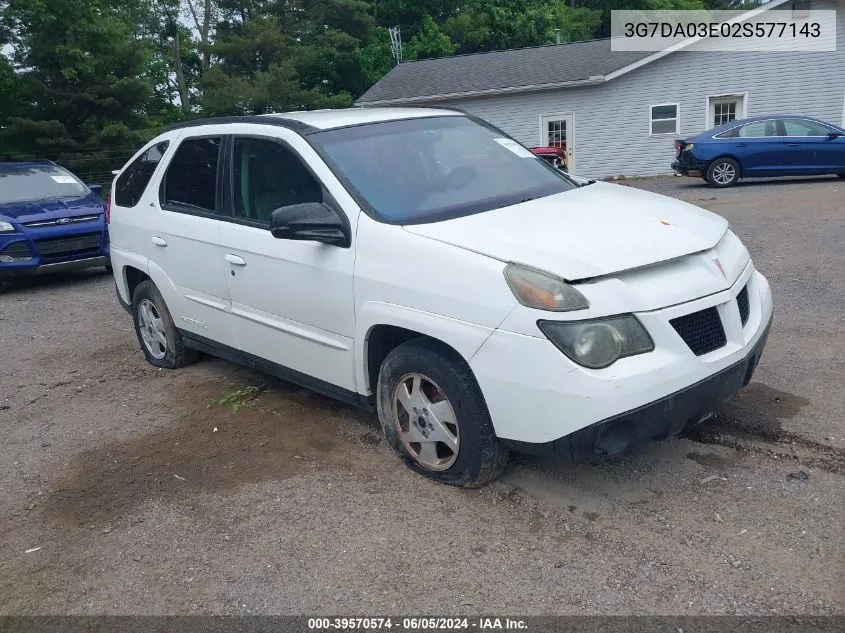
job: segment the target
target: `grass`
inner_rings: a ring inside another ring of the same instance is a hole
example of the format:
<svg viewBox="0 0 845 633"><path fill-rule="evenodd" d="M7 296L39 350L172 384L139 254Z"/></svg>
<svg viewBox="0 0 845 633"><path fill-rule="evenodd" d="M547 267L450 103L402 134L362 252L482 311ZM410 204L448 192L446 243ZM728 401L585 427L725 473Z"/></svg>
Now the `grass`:
<svg viewBox="0 0 845 633"><path fill-rule="evenodd" d="M257 396L264 390L264 386L244 386L244 387L226 392L209 404L207 408L223 407L230 406L233 412L236 412L243 409L250 410L256 410L260 402Z"/></svg>

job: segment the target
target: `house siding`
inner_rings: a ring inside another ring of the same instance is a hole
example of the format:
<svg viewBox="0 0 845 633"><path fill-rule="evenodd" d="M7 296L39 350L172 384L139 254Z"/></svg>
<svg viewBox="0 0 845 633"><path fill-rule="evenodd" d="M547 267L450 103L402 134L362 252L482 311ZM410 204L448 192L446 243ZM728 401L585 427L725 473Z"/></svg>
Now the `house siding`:
<svg viewBox="0 0 845 633"><path fill-rule="evenodd" d="M573 172L584 177L640 176L671 173L670 164L674 157L673 139L694 136L706 129L707 97L720 94L746 93L746 116L789 113L815 117L845 126L845 2L819 2L812 5L814 9L837 9L837 51L824 53L764 52L678 52L652 62L599 86L458 100L444 104L462 109L489 121L529 147L541 144L540 119L542 115L572 112L574 116ZM680 134L650 136L650 105L679 103Z"/></svg>

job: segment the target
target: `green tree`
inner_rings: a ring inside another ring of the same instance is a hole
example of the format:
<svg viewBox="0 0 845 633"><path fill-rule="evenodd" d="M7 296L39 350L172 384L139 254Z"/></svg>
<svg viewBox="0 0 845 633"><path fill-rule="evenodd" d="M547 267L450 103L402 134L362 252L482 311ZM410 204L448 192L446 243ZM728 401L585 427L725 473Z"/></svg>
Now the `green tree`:
<svg viewBox="0 0 845 633"><path fill-rule="evenodd" d="M146 106L152 94L151 86L145 78L147 47L135 37L136 27L133 5L116 0L10 0L2 15L8 39L14 47L12 62L15 71L19 106L15 116L9 117L0 140L5 153L26 156L48 157L64 161L84 174L111 169L116 156L120 160L140 142L148 125Z"/></svg>

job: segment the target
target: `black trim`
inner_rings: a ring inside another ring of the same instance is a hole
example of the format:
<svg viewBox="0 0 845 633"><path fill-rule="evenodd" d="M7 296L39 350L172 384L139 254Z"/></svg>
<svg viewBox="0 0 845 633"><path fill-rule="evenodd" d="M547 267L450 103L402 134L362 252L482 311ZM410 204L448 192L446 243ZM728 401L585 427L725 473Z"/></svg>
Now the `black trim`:
<svg viewBox="0 0 845 633"><path fill-rule="evenodd" d="M513 450L531 454L561 454L575 460L598 460L624 454L635 448L656 440L666 439L701 421L706 414L711 413L750 382L765 347L772 322L771 317L758 341L742 360L696 383L658 400L587 426L571 434L547 443L532 443L513 440L501 440Z"/></svg>
<svg viewBox="0 0 845 633"><path fill-rule="evenodd" d="M374 399L337 386L322 380L246 352L242 351L182 329L178 329L186 346L247 367L255 369L310 390L371 412L376 410Z"/></svg>
<svg viewBox="0 0 845 633"><path fill-rule="evenodd" d="M121 306L128 314L132 315L132 309L130 303L125 302L120 294L118 287L115 281L115 291L118 301Z"/></svg>
<svg viewBox="0 0 845 633"><path fill-rule="evenodd" d="M165 128L164 132L208 125L236 124L242 123L268 125L282 127L292 130L302 135L321 130L297 120L274 116L261 116L251 115L249 116L239 116L215 117L195 120L173 124Z"/></svg>

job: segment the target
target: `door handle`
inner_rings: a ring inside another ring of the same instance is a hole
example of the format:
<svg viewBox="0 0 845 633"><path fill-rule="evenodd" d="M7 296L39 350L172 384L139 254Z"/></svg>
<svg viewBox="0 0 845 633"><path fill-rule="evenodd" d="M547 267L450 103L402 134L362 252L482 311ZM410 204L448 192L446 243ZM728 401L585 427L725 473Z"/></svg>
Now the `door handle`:
<svg viewBox="0 0 845 633"><path fill-rule="evenodd" d="M151 240L154 245L161 247L165 247L168 245L167 244L166 240L158 236L152 236Z"/></svg>
<svg viewBox="0 0 845 633"><path fill-rule="evenodd" d="M792 147L796 147L800 146L800 143L794 142L792 143L786 143L787 146Z"/></svg>
<svg viewBox="0 0 845 633"><path fill-rule="evenodd" d="M738 143L737 142L736 147L747 147L748 145L748 143Z"/></svg>
<svg viewBox="0 0 845 633"><path fill-rule="evenodd" d="M229 264L239 266L246 266L246 261L242 258L236 255L230 254L226 254L224 258Z"/></svg>

